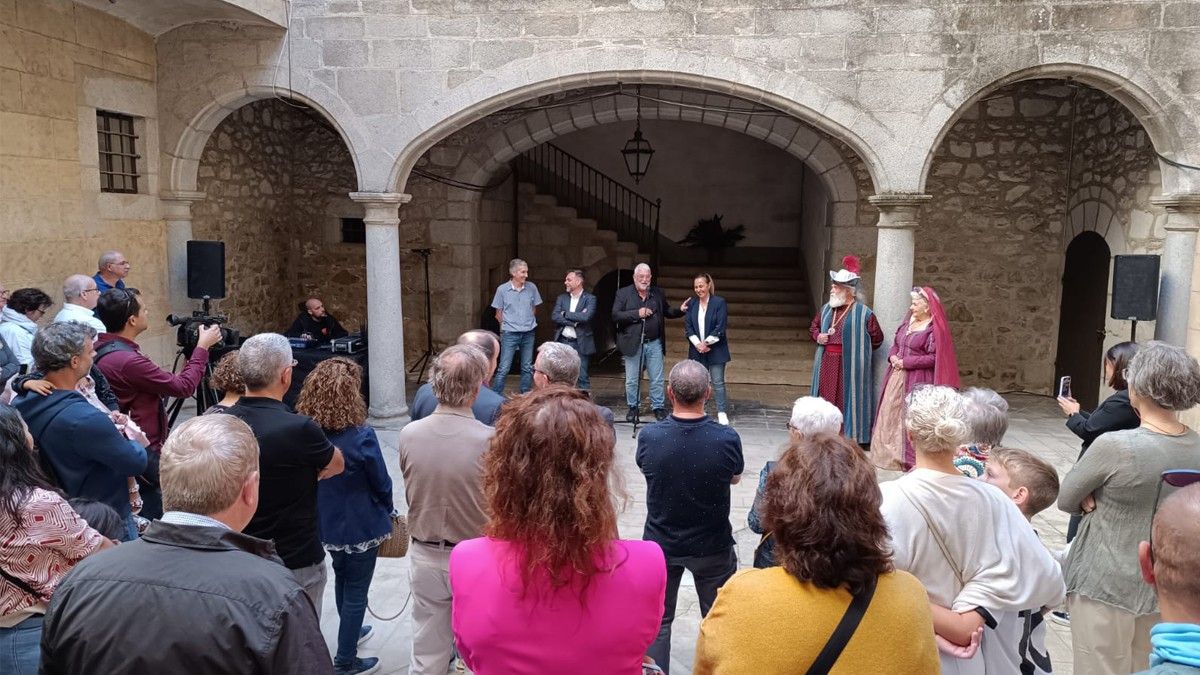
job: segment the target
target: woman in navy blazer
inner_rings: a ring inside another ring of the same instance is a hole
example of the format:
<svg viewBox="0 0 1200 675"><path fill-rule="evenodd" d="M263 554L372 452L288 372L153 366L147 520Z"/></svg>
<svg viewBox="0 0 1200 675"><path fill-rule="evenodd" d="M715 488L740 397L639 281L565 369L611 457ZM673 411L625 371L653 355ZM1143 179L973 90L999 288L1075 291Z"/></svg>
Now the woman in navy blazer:
<svg viewBox="0 0 1200 675"><path fill-rule="evenodd" d="M391 536L393 507L392 484L375 431L366 424L367 409L361 393L362 368L345 357L335 357L319 363L305 379L296 407L298 412L312 417L323 429L330 442L341 450L346 464L342 473L320 481L318 485L319 535L324 548L330 552L335 578L335 599L340 621L334 666L339 672L362 672L378 662L377 658L357 658L357 644L371 630L363 625L368 595L380 544Z"/></svg>
<svg viewBox="0 0 1200 675"><path fill-rule="evenodd" d="M722 424L728 424L725 376L725 366L731 360L726 333L727 317L727 303L722 297L715 295L715 285L710 275L702 273L695 277L693 287L696 300L686 302L685 333L689 343L689 359L697 361L706 366L710 374L718 415L718 421Z"/></svg>

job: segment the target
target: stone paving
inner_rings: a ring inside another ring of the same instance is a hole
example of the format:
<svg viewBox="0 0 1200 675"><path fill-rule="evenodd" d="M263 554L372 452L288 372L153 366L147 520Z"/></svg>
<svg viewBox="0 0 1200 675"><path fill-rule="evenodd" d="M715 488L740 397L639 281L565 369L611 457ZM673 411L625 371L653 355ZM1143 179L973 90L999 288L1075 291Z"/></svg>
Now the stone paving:
<svg viewBox="0 0 1200 675"><path fill-rule="evenodd" d="M746 469L742 482L733 488L731 517L742 567L750 566L757 537L747 529L746 516L752 504L758 473L766 461L774 459L781 443L785 440L788 411L785 405L795 391L785 387L759 387L745 391L757 397L755 401L741 397L742 391L733 391L731 418L743 441ZM372 586L370 607L381 616L391 616L404 609L400 617L388 623L368 616L376 634L360 649L360 656L379 656L381 661L380 673L408 673L411 641L407 560L380 560ZM1056 404L1049 398L1020 394L1007 397L1010 403L1010 426L1005 444L1029 450L1052 462L1062 476L1071 466L1078 451L1078 441L1065 427ZM629 424L617 426L618 467L625 479L629 500L619 520L621 537L639 539L646 514L645 485L633 459L635 444ZM697 598L690 577L685 574L673 630L672 674L679 675L690 673L700 620ZM1051 622L1047 642L1057 675L1072 675L1069 630ZM1068 517L1052 507L1033 521L1047 544L1052 547L1063 546ZM399 509L404 510L403 486L397 464L396 431L381 431L380 436L395 485L395 498ZM331 581L326 590L321 626L332 651L335 645L337 622ZM618 393L619 382L602 378L595 380L598 400L621 414L625 407ZM899 474L880 471L880 481L893 479Z"/></svg>

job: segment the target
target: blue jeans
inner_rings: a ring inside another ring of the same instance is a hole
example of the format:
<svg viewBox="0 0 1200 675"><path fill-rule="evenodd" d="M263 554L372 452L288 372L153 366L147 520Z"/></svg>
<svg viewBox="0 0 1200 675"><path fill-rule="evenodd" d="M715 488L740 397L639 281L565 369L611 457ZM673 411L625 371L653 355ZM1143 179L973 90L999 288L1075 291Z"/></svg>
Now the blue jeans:
<svg viewBox="0 0 1200 675"><path fill-rule="evenodd" d="M0 628L0 673L7 675L37 675L40 663L40 644L44 616L35 614L10 628Z"/></svg>
<svg viewBox="0 0 1200 675"><path fill-rule="evenodd" d="M352 664L357 656L357 644L364 619L370 586L378 555L378 546L361 553L350 553L339 551L330 551L334 574L335 602L339 616L337 650L334 660L335 668Z"/></svg>
<svg viewBox="0 0 1200 675"><path fill-rule="evenodd" d="M678 592L682 576L685 569L691 572L694 580L702 617L706 616L715 601L719 589L737 570L737 559L735 549L731 547L718 553L704 556L666 556L667 581L664 605L664 614L658 635L646 652L665 673L669 673L670 661L672 624L675 617Z"/></svg>
<svg viewBox="0 0 1200 675"><path fill-rule="evenodd" d="M727 393L725 381L725 371L726 363L708 365L707 369L710 375L711 384L713 389L716 407L718 412L727 412Z"/></svg>
<svg viewBox="0 0 1200 675"><path fill-rule="evenodd" d="M642 344L643 366L648 376L650 401L653 409L665 409L664 374L664 359L662 343L660 339L656 339ZM632 408L639 406L638 392L640 376L638 354L632 356L624 356L625 376L625 386L627 405Z"/></svg>
<svg viewBox="0 0 1200 675"><path fill-rule="evenodd" d="M501 348L498 365L492 385L492 390L499 394L503 394L506 379L511 368L513 359L519 349L520 353L520 393L525 393L531 390L533 384L534 330L518 332L502 332L500 336Z"/></svg>

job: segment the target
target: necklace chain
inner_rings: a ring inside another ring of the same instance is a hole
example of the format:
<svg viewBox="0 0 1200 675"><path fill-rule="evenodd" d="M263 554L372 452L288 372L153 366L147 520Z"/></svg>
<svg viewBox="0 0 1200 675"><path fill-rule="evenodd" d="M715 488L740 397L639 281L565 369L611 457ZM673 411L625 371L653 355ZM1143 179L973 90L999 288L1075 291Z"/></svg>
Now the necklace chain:
<svg viewBox="0 0 1200 675"><path fill-rule="evenodd" d="M1184 434L1187 430L1187 426L1177 421L1181 428L1175 432L1170 432L1148 420L1143 419L1142 423L1146 426L1164 435L1173 436L1178 436Z"/></svg>

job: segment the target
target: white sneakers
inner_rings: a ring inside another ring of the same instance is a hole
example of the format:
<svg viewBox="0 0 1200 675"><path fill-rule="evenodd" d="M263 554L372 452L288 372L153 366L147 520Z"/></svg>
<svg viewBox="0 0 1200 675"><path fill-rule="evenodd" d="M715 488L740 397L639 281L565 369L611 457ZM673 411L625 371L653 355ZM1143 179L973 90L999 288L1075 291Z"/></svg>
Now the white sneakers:
<svg viewBox="0 0 1200 675"><path fill-rule="evenodd" d="M727 414L724 412L718 412L717 418L718 422L722 425L729 425L729 420Z"/></svg>

